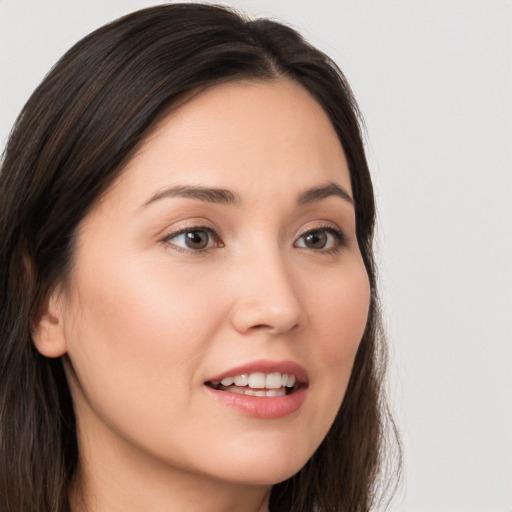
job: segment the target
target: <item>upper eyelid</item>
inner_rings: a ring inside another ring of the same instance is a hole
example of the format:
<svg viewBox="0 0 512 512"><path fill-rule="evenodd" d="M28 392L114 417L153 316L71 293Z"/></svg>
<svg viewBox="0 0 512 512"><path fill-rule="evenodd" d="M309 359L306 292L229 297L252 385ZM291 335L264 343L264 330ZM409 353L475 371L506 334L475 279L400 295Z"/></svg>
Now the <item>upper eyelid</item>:
<svg viewBox="0 0 512 512"><path fill-rule="evenodd" d="M331 226L318 226L320 227L316 227L308 229L302 232L297 238L301 238L311 233L326 231L340 236L341 237L346 238L346 236L344 232L340 228Z"/></svg>
<svg viewBox="0 0 512 512"><path fill-rule="evenodd" d="M195 225L184 226L168 232L163 238L170 238L187 232L198 231L206 231L213 234L218 237L220 237L218 229L205 225ZM338 232L344 234L343 230L333 223L328 222L324 224L308 228L300 231L297 235L298 238L307 234L311 232L323 230L330 230Z"/></svg>
<svg viewBox="0 0 512 512"><path fill-rule="evenodd" d="M182 225L178 227L171 228L167 228L164 233L161 239L168 239L179 235L185 233L195 231L206 231L214 235L219 238L219 231L215 228L206 224L195 223L188 225Z"/></svg>
<svg viewBox="0 0 512 512"><path fill-rule="evenodd" d="M218 232L216 229L209 226L199 225L194 225L192 226L184 226L167 232L161 239L163 241L169 240L176 237L184 234L185 233L189 233L193 231L205 231L211 235L215 238L221 240Z"/></svg>
<svg viewBox="0 0 512 512"><path fill-rule="evenodd" d="M160 239L164 242L168 243L173 238L188 232L199 231L206 231L211 235L215 243L221 241L223 247L222 237L219 233L218 229L212 227L204 224L191 224L189 225L185 225L168 232ZM348 243L348 238L344 231L336 223L329 221L321 221L321 224L308 227L296 234L293 244L298 240L308 234L313 232L325 230L335 234L342 246ZM194 250L190 250L194 252L199 252Z"/></svg>
<svg viewBox="0 0 512 512"><path fill-rule="evenodd" d="M296 239L295 244L298 240L307 235L318 231L328 231L336 238L338 250L343 247L348 247L350 244L349 238L344 231L336 225L329 223L319 226L312 227L302 232ZM319 252L324 252L321 250L319 250ZM323 251L328 252L330 251Z"/></svg>
<svg viewBox="0 0 512 512"><path fill-rule="evenodd" d="M180 228L174 231L169 232L165 237L166 238L170 238L175 237L188 232L199 231L207 231L205 232L216 234L217 232L213 228L206 226L193 226L191 227L186 227Z"/></svg>
<svg viewBox="0 0 512 512"><path fill-rule="evenodd" d="M305 229L301 230L297 236L298 238L312 232L324 230L329 230L334 231L343 235L346 236L344 230L339 227L336 223L329 221L320 221L320 224L311 226Z"/></svg>

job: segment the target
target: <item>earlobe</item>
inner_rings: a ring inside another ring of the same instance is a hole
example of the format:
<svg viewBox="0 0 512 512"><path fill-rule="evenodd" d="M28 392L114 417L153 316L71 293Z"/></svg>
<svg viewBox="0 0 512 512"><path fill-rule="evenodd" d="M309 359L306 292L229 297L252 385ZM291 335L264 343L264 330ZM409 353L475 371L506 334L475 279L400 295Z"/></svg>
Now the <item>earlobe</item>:
<svg viewBox="0 0 512 512"><path fill-rule="evenodd" d="M67 352L67 348L61 304L61 293L60 288L55 289L43 305L32 330L32 339L37 350L44 356L51 358L56 358L62 356Z"/></svg>

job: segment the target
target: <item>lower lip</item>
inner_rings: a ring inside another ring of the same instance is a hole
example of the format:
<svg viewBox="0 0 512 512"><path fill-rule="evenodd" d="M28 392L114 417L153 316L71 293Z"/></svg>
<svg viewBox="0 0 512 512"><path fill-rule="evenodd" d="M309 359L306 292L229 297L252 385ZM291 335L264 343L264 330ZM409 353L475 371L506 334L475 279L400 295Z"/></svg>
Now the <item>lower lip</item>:
<svg viewBox="0 0 512 512"><path fill-rule="evenodd" d="M245 415L251 417L265 419L275 419L284 417L293 413L299 409L303 403L306 397L306 388L300 388L288 395L273 397L259 397L228 392L229 391L221 391L205 386L205 389L217 400L228 407L232 408Z"/></svg>

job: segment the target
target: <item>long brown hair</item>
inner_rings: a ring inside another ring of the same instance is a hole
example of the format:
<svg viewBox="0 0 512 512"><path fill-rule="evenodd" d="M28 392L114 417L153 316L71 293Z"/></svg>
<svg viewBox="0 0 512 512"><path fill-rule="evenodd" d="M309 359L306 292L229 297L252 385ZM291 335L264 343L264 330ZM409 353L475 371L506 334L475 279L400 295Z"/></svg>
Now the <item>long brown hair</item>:
<svg viewBox="0 0 512 512"><path fill-rule="evenodd" d="M251 21L223 7L197 4L169 4L141 10L102 27L83 39L62 57L24 106L5 149L0 177L0 511L5 512L63 512L69 510L67 489L76 469L78 454L73 406L60 359L43 358L35 349L30 334L42 302L57 284L66 278L77 227L93 204L123 170L123 166L162 113L168 111L184 93L224 82L243 79L271 80L286 76L305 87L326 111L338 135L348 161L356 210L357 237L371 285L370 313L343 404L326 438L304 467L294 477L273 487L270 502L271 512L365 512L376 502L378 478L389 442L385 432L394 433L383 394L385 356L376 287L376 272L372 249L375 214L373 190L362 141L358 108L343 74L329 58L303 40L301 36L287 26L264 19Z"/></svg>

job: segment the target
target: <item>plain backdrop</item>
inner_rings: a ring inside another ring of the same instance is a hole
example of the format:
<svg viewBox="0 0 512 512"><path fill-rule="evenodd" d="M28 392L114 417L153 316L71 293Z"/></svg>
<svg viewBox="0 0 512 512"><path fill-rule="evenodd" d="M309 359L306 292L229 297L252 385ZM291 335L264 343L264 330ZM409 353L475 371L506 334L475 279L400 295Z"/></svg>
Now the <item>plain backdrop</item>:
<svg viewBox="0 0 512 512"><path fill-rule="evenodd" d="M381 287L392 358L389 386L405 449L405 485L390 509L395 512L512 512L512 154L512 3L508 0L240 0L227 3L254 15L278 18L298 28L307 38L334 58L347 76L365 115L368 132L368 152L376 187L379 210L378 256L381 266ZM130 11L163 2L138 0L0 0L0 144L2 148L17 113L54 62L77 40L104 23Z"/></svg>

